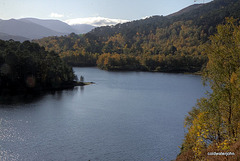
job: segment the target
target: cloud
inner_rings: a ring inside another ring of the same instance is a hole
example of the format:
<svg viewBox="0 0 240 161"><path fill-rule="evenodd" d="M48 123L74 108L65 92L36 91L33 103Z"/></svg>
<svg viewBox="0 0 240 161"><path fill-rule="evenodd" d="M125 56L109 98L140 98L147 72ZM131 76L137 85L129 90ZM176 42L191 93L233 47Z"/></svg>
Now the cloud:
<svg viewBox="0 0 240 161"><path fill-rule="evenodd" d="M100 26L115 25L119 23L124 23L129 21L130 20L117 19L113 19L101 17L90 17L86 18L79 18L66 20L65 22L69 24L70 25L83 24L87 24L95 26Z"/></svg>
<svg viewBox="0 0 240 161"><path fill-rule="evenodd" d="M65 17L63 16L65 15L56 13L52 13L51 12L50 17L55 18L60 18Z"/></svg>
<svg viewBox="0 0 240 161"><path fill-rule="evenodd" d="M146 17L142 17L142 19L146 19L152 17L150 16L144 16Z"/></svg>

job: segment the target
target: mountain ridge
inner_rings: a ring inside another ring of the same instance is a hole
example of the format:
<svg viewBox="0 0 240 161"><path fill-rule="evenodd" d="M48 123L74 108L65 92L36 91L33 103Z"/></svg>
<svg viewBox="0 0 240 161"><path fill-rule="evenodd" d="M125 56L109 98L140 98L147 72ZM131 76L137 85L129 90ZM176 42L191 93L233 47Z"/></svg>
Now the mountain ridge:
<svg viewBox="0 0 240 161"><path fill-rule="evenodd" d="M31 22L42 26L52 30L55 31L62 33L69 34L73 32L77 32L74 30L73 30L71 26L66 23L59 20L49 19L49 20L33 18L21 18L23 19L18 19L18 20L26 22Z"/></svg>
<svg viewBox="0 0 240 161"><path fill-rule="evenodd" d="M171 14L167 15L167 17L180 16L180 15L188 12L198 8L205 5L206 4L195 4L191 5L176 12Z"/></svg>
<svg viewBox="0 0 240 161"><path fill-rule="evenodd" d="M46 37L50 35L53 36L59 36L62 34L42 26L34 23L30 23L21 21L15 19L11 19L9 20L4 20L0 21L0 32L10 35L16 36L20 36L25 37L29 39L36 39Z"/></svg>
<svg viewBox="0 0 240 161"><path fill-rule="evenodd" d="M129 35L133 32L142 32L149 33L149 31L153 31L159 28L166 27L174 22L179 21L189 21L189 20L193 21L194 25L202 26L206 32L210 27L215 28L217 24L223 23L225 17L233 16L234 18L238 18L240 14L240 0L214 0L214 1L201 5L191 5L179 11L174 13L167 16L163 16L155 15L147 18L116 25L111 27L108 26L98 27L94 29L87 33L90 37L93 36L104 38L114 35L116 33L121 33L125 35ZM170 16L175 15L177 16Z"/></svg>
<svg viewBox="0 0 240 161"><path fill-rule="evenodd" d="M71 33L82 34L88 32L94 28L96 28L94 26L82 24L82 25L71 26L66 23L59 20L48 20L33 18L21 18L23 19L18 19L0 20L0 34L0 39L5 40L14 39L12 40L20 41L38 39L40 39L44 37L55 36L62 36L67 35Z"/></svg>

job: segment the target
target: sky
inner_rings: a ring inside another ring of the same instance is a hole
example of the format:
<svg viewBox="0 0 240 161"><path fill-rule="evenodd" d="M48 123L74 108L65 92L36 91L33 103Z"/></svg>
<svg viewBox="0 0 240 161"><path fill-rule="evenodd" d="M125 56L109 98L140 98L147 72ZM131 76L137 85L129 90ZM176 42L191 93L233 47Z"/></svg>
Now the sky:
<svg viewBox="0 0 240 161"><path fill-rule="evenodd" d="M197 0L195 3L194 0L0 0L0 18L5 20L13 18L16 19L29 17L33 18L48 19L57 19L65 22L71 25L76 24L88 24L96 26L113 25L117 23L121 23L134 20L142 19L150 16L157 15L161 15L165 16L178 11L190 5L198 3L206 3L212 0Z"/></svg>

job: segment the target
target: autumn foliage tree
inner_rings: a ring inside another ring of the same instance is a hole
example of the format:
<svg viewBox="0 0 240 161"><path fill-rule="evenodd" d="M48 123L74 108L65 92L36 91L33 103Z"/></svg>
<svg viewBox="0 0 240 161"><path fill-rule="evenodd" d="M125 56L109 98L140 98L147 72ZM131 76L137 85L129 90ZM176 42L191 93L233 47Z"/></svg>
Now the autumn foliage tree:
<svg viewBox="0 0 240 161"><path fill-rule="evenodd" d="M209 59L204 74L205 81L208 81L212 91L207 98L203 98L198 101L197 107L193 108L193 109L186 118L186 125L188 129L182 148L182 153L192 152L194 159L203 160L204 156L203 151L211 146L215 146L218 150L223 151L229 150L229 146L240 138L240 27L235 19L231 18L226 18L226 24L217 26L217 34L210 36L211 44L206 46L206 51Z"/></svg>

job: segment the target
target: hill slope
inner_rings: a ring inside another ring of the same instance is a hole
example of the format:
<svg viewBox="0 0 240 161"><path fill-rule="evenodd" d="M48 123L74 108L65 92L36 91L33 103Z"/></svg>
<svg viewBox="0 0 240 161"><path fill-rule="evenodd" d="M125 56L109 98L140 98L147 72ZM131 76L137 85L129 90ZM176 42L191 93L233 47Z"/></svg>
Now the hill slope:
<svg viewBox="0 0 240 161"><path fill-rule="evenodd" d="M192 5L181 10L172 14L168 15L167 17L179 16L185 13L189 12L198 8L204 5L205 4L196 4Z"/></svg>
<svg viewBox="0 0 240 161"><path fill-rule="evenodd" d="M240 0L215 0L211 2L203 5L190 6L182 10L183 12L180 14L177 12L173 14L169 18L169 16L164 17L162 16L153 16L146 19L139 20L122 24L119 24L112 27L100 27L96 28L89 33L96 36L107 37L111 36L116 33L120 33L123 35L128 35L133 32L135 33L138 32L143 33L143 32L147 34L151 31L153 31L157 28L162 28L167 27L175 22L180 21L189 21L189 20L193 21L193 24L199 26L203 26L205 31L206 31L211 27L215 28L216 26L224 21L225 17L233 16L234 18L238 18L240 14Z"/></svg>
<svg viewBox="0 0 240 161"><path fill-rule="evenodd" d="M204 50L204 44L208 42L208 37L216 32L215 27L219 24L224 22L226 17L232 16L238 18L240 14L240 0L215 0L204 5L191 6L169 16L154 16L144 19L111 26L99 27L82 36L72 35L62 37L58 37L45 38L36 42L50 50L54 50L60 53L60 54L69 64L82 66L84 61L93 58L98 60L90 65L97 65L101 68L111 70L143 70L169 72L192 72L199 71L206 62L207 61Z"/></svg>

